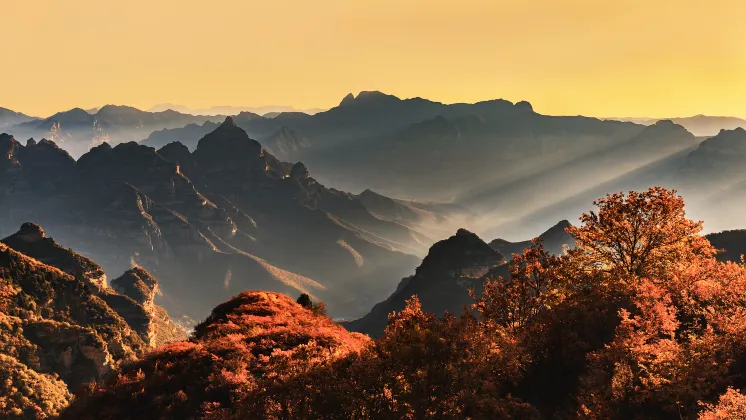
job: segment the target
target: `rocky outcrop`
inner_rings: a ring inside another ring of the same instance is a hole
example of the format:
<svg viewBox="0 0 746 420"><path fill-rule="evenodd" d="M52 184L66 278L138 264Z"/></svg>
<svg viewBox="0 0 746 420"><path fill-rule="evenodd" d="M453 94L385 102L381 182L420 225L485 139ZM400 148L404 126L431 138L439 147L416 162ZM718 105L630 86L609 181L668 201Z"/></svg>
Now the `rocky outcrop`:
<svg viewBox="0 0 746 420"><path fill-rule="evenodd" d="M403 279L396 291L386 300L374 306L370 313L361 318L344 323L349 330L361 332L374 336L381 335L388 321L388 314L401 310L405 307L407 299L414 295L419 297L423 310L441 315L446 312L458 314L473 302L469 294L470 289L480 290L485 275L495 268L505 263L505 259L500 253L489 246L475 234L464 229L459 229L455 235L433 245L413 276Z"/></svg>
<svg viewBox="0 0 746 420"><path fill-rule="evenodd" d="M121 294L130 298L148 310L153 310L155 297L159 292L157 280L141 267L138 266L124 273L123 275L112 281L112 287Z"/></svg>
<svg viewBox="0 0 746 420"><path fill-rule="evenodd" d="M102 271L96 263L60 246L52 239L47 237L41 227L27 222L17 233L0 242L0 413L0 417L18 418L56 416L70 399L70 390L75 390L84 384L104 379L126 362L132 362L154 346L186 338L186 333L175 325L164 310L153 302L158 282L143 269L135 269L115 281L116 286L125 286L126 291L139 300L117 293L104 283L93 282Z"/></svg>
<svg viewBox="0 0 746 420"><path fill-rule="evenodd" d="M106 274L100 266L91 260L57 244L52 238L47 237L43 229L35 223L29 222L22 224L18 232L0 241L12 248L43 263L59 269L66 273L84 281L98 293L108 287Z"/></svg>
<svg viewBox="0 0 746 420"><path fill-rule="evenodd" d="M89 288L90 293L100 298L112 309L127 322L132 329L151 347L176 339L183 339L186 334L184 330L174 324L163 309L154 304L155 296L159 292L157 280L145 270L139 267L132 269L113 281L114 290L108 286L106 275L100 265L68 248L64 248L48 237L40 226L33 223L28 222L23 224L18 232L0 241L13 249L42 263L60 270L85 283Z"/></svg>
<svg viewBox="0 0 746 420"><path fill-rule="evenodd" d="M123 362L143 354L147 346L122 318L101 299L81 280L11 249L6 244L0 244L0 287L3 292L3 301L0 311L5 321L2 333L5 353L17 355L18 361L41 373L55 373L71 387L102 377Z"/></svg>

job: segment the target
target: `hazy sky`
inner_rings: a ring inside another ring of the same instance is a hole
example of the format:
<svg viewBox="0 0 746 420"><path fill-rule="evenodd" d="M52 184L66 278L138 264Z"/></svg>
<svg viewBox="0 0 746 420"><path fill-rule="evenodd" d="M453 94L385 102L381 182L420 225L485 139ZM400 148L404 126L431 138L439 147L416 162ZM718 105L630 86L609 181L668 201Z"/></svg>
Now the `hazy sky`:
<svg viewBox="0 0 746 420"><path fill-rule="evenodd" d="M420 96L444 102L470 102L488 99L529 100L541 113L607 116L681 116L699 113L746 116L746 3L741 0L427 0L210 0L0 0L3 40L0 49L0 106L40 116L77 106L90 107L111 103L147 108L157 103L170 102L195 107L215 105L291 105L302 108L335 106L347 92L378 90L404 97Z"/></svg>

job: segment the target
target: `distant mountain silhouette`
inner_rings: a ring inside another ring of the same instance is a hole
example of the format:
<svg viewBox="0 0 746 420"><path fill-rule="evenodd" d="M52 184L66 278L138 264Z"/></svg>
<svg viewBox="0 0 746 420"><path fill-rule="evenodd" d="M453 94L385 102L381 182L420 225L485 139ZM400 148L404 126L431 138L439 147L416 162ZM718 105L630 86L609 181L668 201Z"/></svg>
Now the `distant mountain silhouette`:
<svg viewBox="0 0 746 420"><path fill-rule="evenodd" d="M722 261L729 261L738 263L742 261L742 256L746 256L746 230L742 229L738 230L732 230L709 234L705 236L715 248L719 250L717 258Z"/></svg>
<svg viewBox="0 0 746 420"><path fill-rule="evenodd" d="M566 247L574 247L575 242L573 237L565 230L572 226L567 220L563 220L537 237L541 239L544 249L549 253L557 255L561 255ZM531 246L531 240L516 242L512 242L502 239L496 239L488 243L491 247L510 259L513 254L521 254L523 251Z"/></svg>
<svg viewBox="0 0 746 420"><path fill-rule="evenodd" d="M55 114L48 118L41 120L33 120L16 124L7 128L7 132L19 138L45 138L53 140L68 151L72 156L80 156L94 146L104 142L115 144L131 141L137 141L147 137L152 132L158 130L181 127L191 123L203 123L207 121L220 121L225 117L196 116L169 110L160 112L146 112L132 107L124 106L106 105L97 110L93 115L80 108L76 108Z"/></svg>
<svg viewBox="0 0 746 420"><path fill-rule="evenodd" d="M190 151L195 149L199 140L207 134L217 128L221 124L217 122L207 121L200 125L196 123L190 124L183 127L170 129L165 128L151 133L148 137L140 142L141 144L153 147L158 149L170 143L179 142L188 147Z"/></svg>
<svg viewBox="0 0 746 420"><path fill-rule="evenodd" d="M185 114L214 116L221 115L234 115L243 112L251 112L271 118L284 112L300 112L312 115L325 110L318 108L298 109L291 106L273 105L253 107L245 106L214 106L207 108L198 108L196 109L176 104L164 103L155 105L147 110L149 112L160 112L168 110L173 110Z"/></svg>
<svg viewBox="0 0 746 420"><path fill-rule="evenodd" d="M696 136L704 137L717 135L720 130L732 130L738 128L746 128L746 120L741 118L724 116L709 116L700 114L695 116L658 119L650 118L610 118L614 120L627 121L645 125L651 125L661 120L670 120L677 124L682 126Z"/></svg>
<svg viewBox="0 0 746 420"><path fill-rule="evenodd" d="M35 120L36 118L28 116L22 113L16 112L9 109L0 107L0 129L27 122Z"/></svg>

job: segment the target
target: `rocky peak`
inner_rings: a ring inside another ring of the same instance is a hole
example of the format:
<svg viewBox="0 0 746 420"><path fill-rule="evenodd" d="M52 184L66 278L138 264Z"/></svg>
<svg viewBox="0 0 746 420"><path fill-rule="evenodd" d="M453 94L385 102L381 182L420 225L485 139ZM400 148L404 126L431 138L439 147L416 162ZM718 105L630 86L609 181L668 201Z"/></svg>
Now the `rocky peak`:
<svg viewBox="0 0 746 420"><path fill-rule="evenodd" d="M193 155L195 163L201 172L216 174L221 172L225 175L218 175L220 180L216 179L212 182L219 182L228 181L227 177L229 173L234 182L240 182L236 177L236 173L257 172L264 172L267 165L264 159L264 152L260 143L250 138L244 130L235 124L231 117L227 117L225 121L216 129L200 139Z"/></svg>
<svg viewBox="0 0 746 420"><path fill-rule="evenodd" d="M354 95L351 93L349 93L343 98L339 105L340 106L350 105L350 104L354 103L355 99Z"/></svg>
<svg viewBox="0 0 746 420"><path fill-rule="evenodd" d="M13 249L52 267L56 268L78 279L82 280L91 287L97 293L106 287L106 276L102 268L90 259L61 246L52 239L47 237L43 228L33 222L27 222L22 224L18 232L0 241Z"/></svg>
<svg viewBox="0 0 746 420"><path fill-rule="evenodd" d="M746 152L746 131L742 128L737 128L732 130L721 130L717 135L702 142L697 150L693 152L691 156L698 156L702 157L709 155L720 157L741 158Z"/></svg>
<svg viewBox="0 0 746 420"><path fill-rule="evenodd" d="M232 117L233 116L227 116L223 123L220 125L222 126L224 125L230 127L237 127L237 126Z"/></svg>
<svg viewBox="0 0 746 420"><path fill-rule="evenodd" d="M25 242L34 242L39 241L46 237L45 232L41 226L31 222L27 222L22 224L19 230L16 235L21 240Z"/></svg>
<svg viewBox="0 0 746 420"><path fill-rule="evenodd" d="M177 141L178 142L172 142L167 144L158 150L157 153L167 160L179 164L183 164L191 160L191 154L188 147Z"/></svg>
<svg viewBox="0 0 746 420"><path fill-rule="evenodd" d="M147 309L153 309L155 295L159 293L158 282L153 276L141 267L137 266L127 271L121 276L111 281L112 287L118 292L130 298Z"/></svg>
<svg viewBox="0 0 746 420"><path fill-rule="evenodd" d="M487 244L475 234L465 229L459 229L454 236L436 243L431 248L420 266L416 269L417 276L439 275L446 271L449 276L458 278L463 277L479 277L485 274L488 270L505 262L503 256Z"/></svg>
<svg viewBox="0 0 746 420"><path fill-rule="evenodd" d="M295 180L306 179L311 178L310 173L306 166L301 162L296 162L291 169L290 173L290 177Z"/></svg>
<svg viewBox="0 0 746 420"><path fill-rule="evenodd" d="M32 138L30 138L27 140L26 147L32 147L36 145L38 143Z"/></svg>

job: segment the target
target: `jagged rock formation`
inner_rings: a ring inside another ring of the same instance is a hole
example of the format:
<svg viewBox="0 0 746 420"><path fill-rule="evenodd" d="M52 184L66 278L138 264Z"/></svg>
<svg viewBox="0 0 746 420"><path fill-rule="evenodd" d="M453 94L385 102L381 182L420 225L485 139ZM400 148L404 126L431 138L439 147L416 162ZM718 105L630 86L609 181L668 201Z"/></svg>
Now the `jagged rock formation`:
<svg viewBox="0 0 746 420"><path fill-rule="evenodd" d="M560 255L564 252L564 247L574 247L575 242L572 236L568 233L566 229L572 226L567 220L563 220L558 223L537 237L542 241L544 249L551 254ZM489 246L498 251L507 258L511 258L512 254L521 254L523 250L531 246L531 240L516 242L512 242L500 238L490 241Z"/></svg>
<svg viewBox="0 0 746 420"><path fill-rule="evenodd" d="M428 254L416 270L415 274L402 280L397 289L388 299L374 306L370 313L361 318L344 323L345 327L353 331L357 331L376 336L382 333L388 321L388 314L404 309L407 299L414 295L418 296L424 310L440 315L447 311L451 313L460 314L464 307L470 305L473 301L469 295L469 289L480 291L484 276L496 267L503 265L506 261L502 255L488 245L476 235L464 229L459 229L456 235L432 245Z"/></svg>
<svg viewBox="0 0 746 420"><path fill-rule="evenodd" d="M9 174L0 179L0 229L8 230L27 219L38 221L57 237L95 259L107 273L118 274L138 264L159 278L164 295L162 302L171 312L200 320L216 302L251 287L293 294L304 293L327 302L331 314L355 316L388 294L395 284L379 280L400 278L415 266L418 258L408 254L423 254L432 239L409 227L374 216L355 195L323 187L311 176L306 166L280 162L236 124L236 120L250 116L242 115L226 119L218 128L200 140L194 153L180 143L171 143L158 150L131 142L112 146L106 143L93 148L77 161L47 141L25 147L8 135L0 138L0 147L8 152L0 162L0 169ZM47 154L34 152L43 144Z"/></svg>
<svg viewBox="0 0 746 420"><path fill-rule="evenodd" d="M57 244L54 239L46 237L44 230L37 224L28 222L23 224L18 232L0 241L15 250L42 263L60 270L83 282L89 289L91 293L101 299L128 323L149 346L155 346L168 342L185 338L185 330L174 324L164 309L153 302L158 289L158 281L146 271L139 267L129 270L112 282L113 290L107 283L107 277L101 266L90 259Z"/></svg>
<svg viewBox="0 0 746 420"><path fill-rule="evenodd" d="M272 379L265 372L279 372L289 368L299 372L314 363L324 362L363 349L370 341L368 337L348 332L323 315L316 314L300 305L288 296L275 293L247 291L216 307L208 318L196 327L194 337L187 341L170 344L150 353L137 362L125 367L119 376L111 378L102 386L81 394L63 414L61 419L115 419L125 417L160 418L200 418L208 413L231 412L236 402L233 397L256 388L263 379Z"/></svg>
<svg viewBox="0 0 746 420"><path fill-rule="evenodd" d="M133 361L155 345L186 338L186 332L173 324L165 311L153 303L151 294L145 297L150 300L142 303L110 290L100 267L89 259L59 245L52 239L46 237L42 228L32 223L25 223L18 233L0 241L0 380L0 411L11 418L44 418L57 415L70 399L70 392L83 384L103 378L123 363ZM142 269L133 272L151 288L157 288L157 281ZM129 273L114 282L118 285L125 284Z"/></svg>

